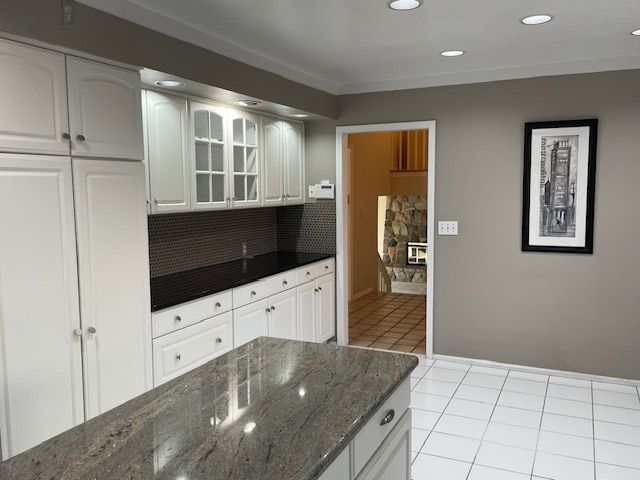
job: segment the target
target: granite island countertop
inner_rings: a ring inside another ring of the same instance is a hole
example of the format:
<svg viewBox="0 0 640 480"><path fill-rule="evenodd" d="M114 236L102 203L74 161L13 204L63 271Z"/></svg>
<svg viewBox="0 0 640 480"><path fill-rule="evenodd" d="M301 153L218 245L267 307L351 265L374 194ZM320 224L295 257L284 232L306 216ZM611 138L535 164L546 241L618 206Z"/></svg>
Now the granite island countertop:
<svg viewBox="0 0 640 480"><path fill-rule="evenodd" d="M292 252L277 251L270 253L190 270L151 278L151 300L152 312L209 295L250 283L266 277L297 268L332 257L328 254Z"/></svg>
<svg viewBox="0 0 640 480"><path fill-rule="evenodd" d="M358 431L417 365L417 358L411 355L261 337L169 382L0 464L0 479L114 480L133 479L300 480L317 479L347 445Z"/></svg>

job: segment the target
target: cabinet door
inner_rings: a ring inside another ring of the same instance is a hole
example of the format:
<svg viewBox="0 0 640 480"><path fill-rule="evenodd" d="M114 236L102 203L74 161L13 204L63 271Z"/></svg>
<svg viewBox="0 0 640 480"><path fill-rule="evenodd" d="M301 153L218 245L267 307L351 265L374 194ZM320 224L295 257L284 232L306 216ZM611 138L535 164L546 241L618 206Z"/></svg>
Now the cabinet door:
<svg viewBox="0 0 640 480"><path fill-rule="evenodd" d="M297 312L297 297L295 289L291 289L277 295L270 297L269 302L270 311L268 321L268 336L294 340L297 338L296 334L297 324L296 326Z"/></svg>
<svg viewBox="0 0 640 480"><path fill-rule="evenodd" d="M303 204L305 200L304 163L303 126L298 124L283 122L283 139L284 161L285 200L287 204Z"/></svg>
<svg viewBox="0 0 640 480"><path fill-rule="evenodd" d="M158 338L153 341L154 359L154 386L157 386L181 375L231 350L232 346L232 312L227 312L186 328Z"/></svg>
<svg viewBox="0 0 640 480"><path fill-rule="evenodd" d="M410 408L390 433L359 475L357 476L357 480L411 480L411 475L410 467L411 455L411 413Z"/></svg>
<svg viewBox="0 0 640 480"><path fill-rule="evenodd" d="M318 333L317 310L317 301L318 291L316 287L316 281L297 286L297 339L303 341L316 342Z"/></svg>
<svg viewBox="0 0 640 480"><path fill-rule="evenodd" d="M121 158L136 160L143 160L143 143L140 77L138 73L90 61L67 56L67 74L72 154L79 156L94 157Z"/></svg>
<svg viewBox="0 0 640 480"><path fill-rule="evenodd" d="M242 345L260 336L267 336L269 331L268 318L270 310L267 299L233 310L233 340L234 348Z"/></svg>
<svg viewBox="0 0 640 480"><path fill-rule="evenodd" d="M282 205L284 201L283 168L283 122L279 120L266 117L261 117L262 125L262 139L263 169L262 173L263 179L263 206Z"/></svg>
<svg viewBox="0 0 640 480"><path fill-rule="evenodd" d="M146 91L146 130L148 142L148 160L151 206L153 213L158 213L174 211L186 211L190 209L190 179L191 173L188 149L188 115L186 99L151 91Z"/></svg>
<svg viewBox="0 0 640 480"><path fill-rule="evenodd" d="M318 298L318 342L324 342L335 336L335 286L333 274L322 276L317 280Z"/></svg>
<svg viewBox="0 0 640 480"><path fill-rule="evenodd" d="M62 136L68 132L65 66L64 55L49 51L0 39L0 76L2 83L0 96L0 150L36 153L69 154L69 141Z"/></svg>
<svg viewBox="0 0 640 480"><path fill-rule="evenodd" d="M78 298L71 165L69 158L7 154L0 154L0 349L0 427L3 460L21 452L84 421L82 389L81 339L73 333L80 327Z"/></svg>
<svg viewBox="0 0 640 480"><path fill-rule="evenodd" d="M73 159L82 326L84 330L85 399L87 416L91 417L110 409L144 392L152 386L151 335L147 225L145 202L144 167L142 163L118 161L82 160Z"/></svg>
<svg viewBox="0 0 640 480"><path fill-rule="evenodd" d="M229 208L231 200L229 190L228 139L226 117L227 108L204 104L190 102L191 120L192 158L191 164L192 174L192 209L224 209Z"/></svg>
<svg viewBox="0 0 640 480"><path fill-rule="evenodd" d="M256 115L246 112L228 109L230 156L229 160L231 203L232 208L253 207L260 206L261 202L260 167L258 147L260 118Z"/></svg>

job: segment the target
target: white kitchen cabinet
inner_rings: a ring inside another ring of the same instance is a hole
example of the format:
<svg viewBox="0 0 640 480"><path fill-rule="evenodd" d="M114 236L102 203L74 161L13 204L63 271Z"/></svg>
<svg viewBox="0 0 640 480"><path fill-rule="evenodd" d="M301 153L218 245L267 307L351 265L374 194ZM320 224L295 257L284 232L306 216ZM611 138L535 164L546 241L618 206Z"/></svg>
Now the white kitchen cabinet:
<svg viewBox="0 0 640 480"><path fill-rule="evenodd" d="M2 81L0 92L0 150L5 152L44 153L63 155L69 155L67 100L65 65L64 54L0 39L0 77Z"/></svg>
<svg viewBox="0 0 640 480"><path fill-rule="evenodd" d="M350 480L349 449L347 446L322 474L319 480Z"/></svg>
<svg viewBox="0 0 640 480"><path fill-rule="evenodd" d="M263 154L263 189L264 193L263 206L275 206L287 204L297 204L304 203L304 165L303 142L303 125L295 123L291 123L270 117L261 116L263 138L262 142Z"/></svg>
<svg viewBox="0 0 640 480"><path fill-rule="evenodd" d="M317 292L316 281L309 282L297 287L298 306L297 315L297 326L298 340L310 342L316 342L318 337L318 320L317 297Z"/></svg>
<svg viewBox="0 0 640 480"><path fill-rule="evenodd" d="M143 160L143 143L140 78L139 73L75 57L67 56L67 83L69 107L69 116L72 152L74 156L117 158L136 160Z"/></svg>
<svg viewBox="0 0 640 480"><path fill-rule="evenodd" d="M191 161L189 155L189 127L187 102L184 98L146 90L146 119L145 126L147 142L147 157L149 181L149 196L151 203L151 213L158 213L191 210Z"/></svg>
<svg viewBox="0 0 640 480"><path fill-rule="evenodd" d="M328 274L310 282L304 283L297 288L298 304L297 326L299 340L315 342L324 342L335 336L335 286L333 274Z"/></svg>
<svg viewBox="0 0 640 480"><path fill-rule="evenodd" d="M303 204L305 200L304 163L303 125L297 123L283 122L283 159L284 167L283 171L285 203L289 205L298 204Z"/></svg>
<svg viewBox="0 0 640 480"><path fill-rule="evenodd" d="M84 330L84 369L86 414L89 419L144 392L152 386L151 333L147 225L145 202L145 182L143 163L109 160L83 160L73 159L73 167L82 325Z"/></svg>
<svg viewBox="0 0 640 480"><path fill-rule="evenodd" d="M321 277L317 280L318 298L318 337L317 342L324 342L335 336L335 288L334 275L330 274Z"/></svg>
<svg viewBox="0 0 640 480"><path fill-rule="evenodd" d="M273 296L269 298L269 306L270 312L268 315L268 335L272 337L295 340L297 337L297 321L297 297L295 289L291 289L282 293Z"/></svg>
<svg viewBox="0 0 640 480"><path fill-rule="evenodd" d="M84 421L81 351L80 325L71 164L69 157L0 154L0 352L0 434L3 460L19 453Z"/></svg>
<svg viewBox="0 0 640 480"><path fill-rule="evenodd" d="M268 300L261 300L237 309L233 310L233 336L234 348L249 342L254 339L261 336L267 336L269 329L269 315L270 309Z"/></svg>
<svg viewBox="0 0 640 480"><path fill-rule="evenodd" d="M190 109L192 149L191 153L192 189L191 196L193 209L224 209L229 208L231 201L229 173L227 121L227 109L223 107L202 103L190 102Z"/></svg>
<svg viewBox="0 0 640 480"><path fill-rule="evenodd" d="M251 113L227 108L229 136L229 160L231 208L250 207L257 207L261 205L260 164L259 158L260 116Z"/></svg>
<svg viewBox="0 0 640 480"><path fill-rule="evenodd" d="M153 340L154 360L154 386L158 386L191 370L233 349L232 330L232 313L228 312L213 317L191 326L157 338Z"/></svg>
<svg viewBox="0 0 640 480"><path fill-rule="evenodd" d="M276 206L284 204L284 180L283 171L284 167L283 150L283 130L284 122L278 119L261 116L262 128L262 139L263 169L262 173L263 181L263 206Z"/></svg>

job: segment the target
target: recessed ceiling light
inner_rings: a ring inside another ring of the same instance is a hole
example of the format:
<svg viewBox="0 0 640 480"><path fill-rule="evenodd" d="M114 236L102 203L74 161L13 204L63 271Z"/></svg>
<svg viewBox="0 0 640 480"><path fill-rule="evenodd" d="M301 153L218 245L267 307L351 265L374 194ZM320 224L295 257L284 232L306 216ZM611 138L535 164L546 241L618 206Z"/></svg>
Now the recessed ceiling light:
<svg viewBox="0 0 640 480"><path fill-rule="evenodd" d="M174 88L182 86L186 85L184 84L186 83L174 80L161 80L154 82L154 83L159 86L169 88Z"/></svg>
<svg viewBox="0 0 640 480"><path fill-rule="evenodd" d="M538 14L534 15L528 16L521 19L521 23L527 25L538 25L546 23L552 20L553 16L546 14Z"/></svg>
<svg viewBox="0 0 640 480"><path fill-rule="evenodd" d="M261 102L260 101L252 100L246 99L248 100L243 100L236 102L239 105L246 107L254 107L260 105Z"/></svg>
<svg viewBox="0 0 640 480"><path fill-rule="evenodd" d="M393 10L400 11L406 11L416 9L422 5L422 0L392 0L387 3L387 6Z"/></svg>
<svg viewBox="0 0 640 480"><path fill-rule="evenodd" d="M640 36L640 29L634 31L633 32L632 30L631 35L636 36Z"/></svg>
<svg viewBox="0 0 640 480"><path fill-rule="evenodd" d="M448 50L440 53L441 56L450 57L454 57L463 55L465 52L462 50Z"/></svg>
<svg viewBox="0 0 640 480"><path fill-rule="evenodd" d="M303 113L295 113L293 114L289 114L290 118L296 118L300 119L304 118L308 118L308 115Z"/></svg>

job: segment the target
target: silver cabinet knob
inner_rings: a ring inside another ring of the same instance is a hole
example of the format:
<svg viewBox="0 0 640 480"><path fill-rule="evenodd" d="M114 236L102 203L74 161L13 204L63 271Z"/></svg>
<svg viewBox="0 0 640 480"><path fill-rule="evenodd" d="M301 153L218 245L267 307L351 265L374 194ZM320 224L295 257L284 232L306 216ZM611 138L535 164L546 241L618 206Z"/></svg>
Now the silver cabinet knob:
<svg viewBox="0 0 640 480"><path fill-rule="evenodd" d="M318 293L319 290L316 288L315 287L314 292Z"/></svg>
<svg viewBox="0 0 640 480"><path fill-rule="evenodd" d="M71 137L70 134L65 132L65 133L62 134L62 138L65 140L70 140Z"/></svg>
<svg viewBox="0 0 640 480"><path fill-rule="evenodd" d="M277 310L276 309L276 307L275 306L271 306L270 310L273 311Z"/></svg>
<svg viewBox="0 0 640 480"><path fill-rule="evenodd" d="M222 306L220 302L216 302L215 305L216 308L220 308Z"/></svg>
<svg viewBox="0 0 640 480"><path fill-rule="evenodd" d="M318 290L321 291L322 289L322 287L318 287Z"/></svg>
<svg viewBox="0 0 640 480"><path fill-rule="evenodd" d="M155 197L154 202L157 206L159 204L159 200L156 198Z"/></svg>
<svg viewBox="0 0 640 480"><path fill-rule="evenodd" d="M83 333L83 331L81 329L77 328L73 330L73 333L75 336L82 337Z"/></svg>
<svg viewBox="0 0 640 480"><path fill-rule="evenodd" d="M324 268L326 269L324 270L328 270L331 268L327 265L326 264Z"/></svg>
<svg viewBox="0 0 640 480"><path fill-rule="evenodd" d="M176 360L179 361L181 360L181 354L177 354L176 356Z"/></svg>
<svg viewBox="0 0 640 480"><path fill-rule="evenodd" d="M216 338L216 343L221 343L223 342L222 338L218 338L220 337Z"/></svg>
<svg viewBox="0 0 640 480"><path fill-rule="evenodd" d="M288 285L288 281L284 280L283 283L283 285L286 285L284 286Z"/></svg>
<svg viewBox="0 0 640 480"><path fill-rule="evenodd" d="M87 332L91 334L95 334L97 331L98 330L94 327L92 326L87 328Z"/></svg>
<svg viewBox="0 0 640 480"><path fill-rule="evenodd" d="M394 417L395 417L395 413L394 409L390 409L383 418L380 424L382 426L383 426L393 421Z"/></svg>
<svg viewBox="0 0 640 480"><path fill-rule="evenodd" d="M267 312L265 313L270 313L270 308L267 307L265 311Z"/></svg>
<svg viewBox="0 0 640 480"><path fill-rule="evenodd" d="M254 291L252 291L250 292L251 296L255 296L256 294L256 292Z"/></svg>
<svg viewBox="0 0 640 480"><path fill-rule="evenodd" d="M182 319L180 315L176 315L175 317L175 321L179 323L180 321L181 323Z"/></svg>
<svg viewBox="0 0 640 480"><path fill-rule="evenodd" d="M312 274L308 271L307 270L306 275L307 277L311 275Z"/></svg>
<svg viewBox="0 0 640 480"><path fill-rule="evenodd" d="M84 135L80 134L79 133L76 137L77 140L81 142L85 141L86 139Z"/></svg>

